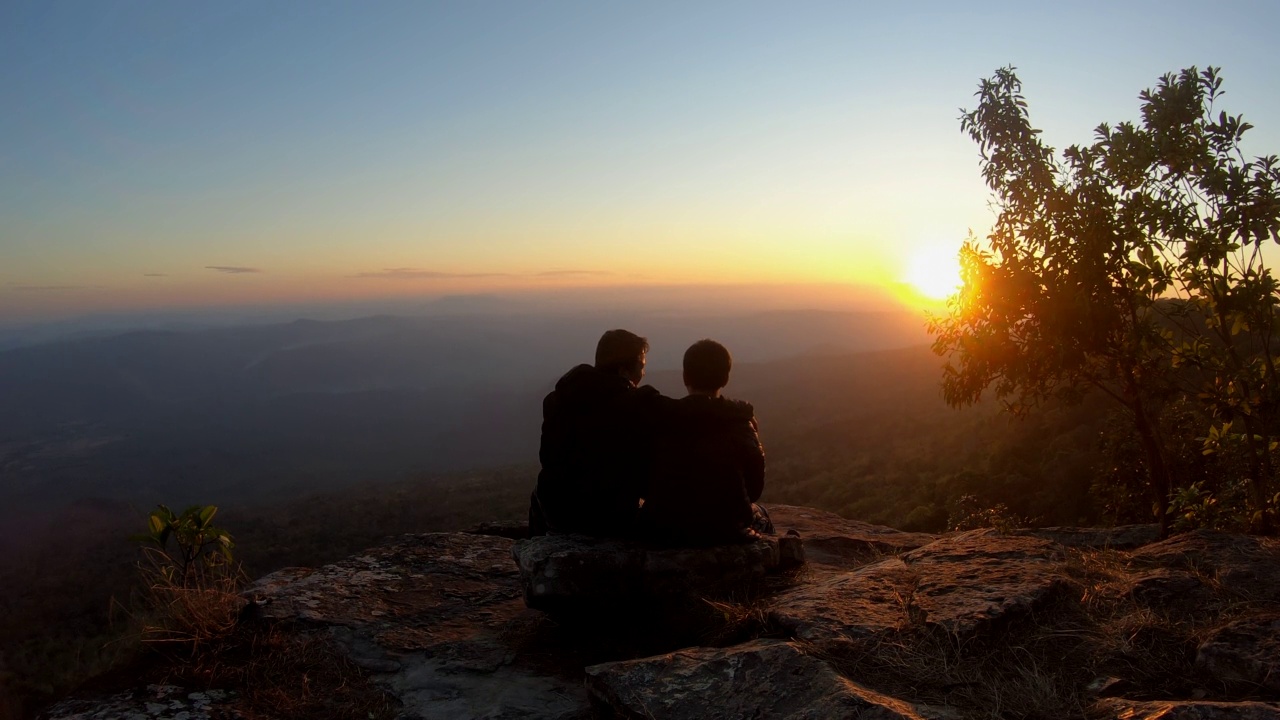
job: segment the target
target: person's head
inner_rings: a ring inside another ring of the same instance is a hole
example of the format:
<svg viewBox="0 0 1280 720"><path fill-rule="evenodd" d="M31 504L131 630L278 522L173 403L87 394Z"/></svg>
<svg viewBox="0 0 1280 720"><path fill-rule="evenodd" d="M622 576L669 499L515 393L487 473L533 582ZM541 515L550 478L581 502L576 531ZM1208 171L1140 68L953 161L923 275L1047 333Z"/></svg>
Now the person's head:
<svg viewBox="0 0 1280 720"><path fill-rule="evenodd" d="M690 346L684 354L683 363L683 374L685 387L692 394L718 395L720 390L728 384L732 361L729 351L718 342L708 339L703 339Z"/></svg>
<svg viewBox="0 0 1280 720"><path fill-rule="evenodd" d="M649 349L648 339L622 329L615 329L605 332L598 342L595 355L595 367L603 372L616 373L630 381L634 385L638 385L643 377L646 363L645 356Z"/></svg>

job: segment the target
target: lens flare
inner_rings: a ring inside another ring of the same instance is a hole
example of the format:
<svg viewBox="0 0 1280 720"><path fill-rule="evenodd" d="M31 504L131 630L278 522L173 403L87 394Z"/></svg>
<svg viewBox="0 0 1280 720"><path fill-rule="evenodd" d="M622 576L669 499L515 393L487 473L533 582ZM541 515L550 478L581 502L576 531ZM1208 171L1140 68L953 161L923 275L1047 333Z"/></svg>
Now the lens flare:
<svg viewBox="0 0 1280 720"><path fill-rule="evenodd" d="M904 280L925 297L937 300L945 299L956 292L962 284L959 271L959 264L955 252L935 251L919 253L912 258L908 266Z"/></svg>

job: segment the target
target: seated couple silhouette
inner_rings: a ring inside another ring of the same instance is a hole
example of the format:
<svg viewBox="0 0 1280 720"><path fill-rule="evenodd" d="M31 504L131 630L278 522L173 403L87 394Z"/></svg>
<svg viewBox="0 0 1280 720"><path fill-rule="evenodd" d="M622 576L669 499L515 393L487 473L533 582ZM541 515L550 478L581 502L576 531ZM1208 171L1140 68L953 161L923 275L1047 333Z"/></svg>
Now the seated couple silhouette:
<svg viewBox="0 0 1280 720"><path fill-rule="evenodd" d="M582 364L567 371L544 401L540 452L541 470L530 504L531 533L563 532L642 539L666 545L699 546L745 541L773 530L766 513L756 503L764 487L765 460L752 405L720 396L728 382L732 361L729 350L713 340L700 340L688 348L683 358L683 378L688 394L680 399L665 397L651 386L641 386L649 344L645 338L620 329L605 332L597 345L594 365Z"/></svg>

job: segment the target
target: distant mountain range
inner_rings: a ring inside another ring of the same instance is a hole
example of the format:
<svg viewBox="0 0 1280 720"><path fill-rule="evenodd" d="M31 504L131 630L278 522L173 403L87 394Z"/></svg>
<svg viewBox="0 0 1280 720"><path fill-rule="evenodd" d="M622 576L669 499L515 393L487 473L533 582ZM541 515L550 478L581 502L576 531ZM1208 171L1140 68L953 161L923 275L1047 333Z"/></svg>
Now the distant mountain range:
<svg viewBox="0 0 1280 720"><path fill-rule="evenodd" d="M308 321L183 331L142 331L58 341L0 351L0 508L0 519L38 506L47 509L90 497L173 503L278 500L361 481L536 461L541 399L561 373L578 362L589 362L600 333L612 327L626 327L651 338L650 364L656 378L678 365L685 346L702 337L714 337L729 346L740 366L802 355L819 356L916 345L926 341L921 318L907 313L781 311L704 317L653 312L543 315L478 313L411 317L381 316L341 321ZM671 374L662 390L680 394L678 376ZM734 378L739 384L753 373L745 371Z"/></svg>

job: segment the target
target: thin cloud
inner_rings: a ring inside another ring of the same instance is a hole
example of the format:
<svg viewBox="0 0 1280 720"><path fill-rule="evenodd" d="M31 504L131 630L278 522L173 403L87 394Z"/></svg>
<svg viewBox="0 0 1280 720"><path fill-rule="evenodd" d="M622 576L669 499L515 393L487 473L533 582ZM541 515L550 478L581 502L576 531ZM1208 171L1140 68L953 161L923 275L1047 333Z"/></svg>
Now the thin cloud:
<svg viewBox="0 0 1280 720"><path fill-rule="evenodd" d="M144 273L143 275L144 277L155 278L167 277L167 274L163 273Z"/></svg>
<svg viewBox="0 0 1280 720"><path fill-rule="evenodd" d="M505 277L507 273L461 273L401 267L402 268L389 268L379 271L359 273L351 277L364 278L401 279L456 279L463 278L467 279L480 278Z"/></svg>
<svg viewBox="0 0 1280 720"><path fill-rule="evenodd" d="M563 277L586 276L613 276L615 273L609 271L568 269L566 270L556 270L540 272L535 275L538 277Z"/></svg>
<svg viewBox="0 0 1280 720"><path fill-rule="evenodd" d="M227 274L236 274L259 273L263 271L257 268L241 266L206 266L204 268Z"/></svg>
<svg viewBox="0 0 1280 720"><path fill-rule="evenodd" d="M10 285L11 289L18 291L29 292L51 292L93 289L98 286L72 285Z"/></svg>

